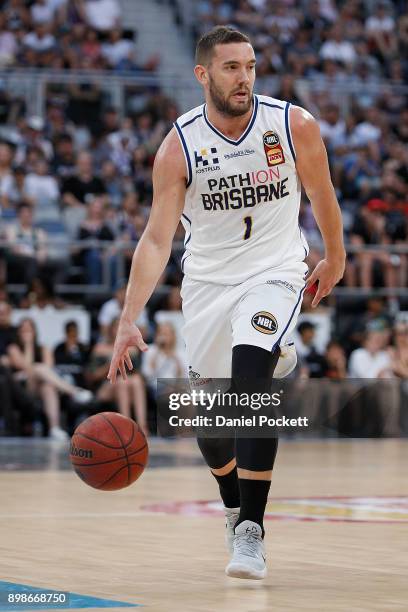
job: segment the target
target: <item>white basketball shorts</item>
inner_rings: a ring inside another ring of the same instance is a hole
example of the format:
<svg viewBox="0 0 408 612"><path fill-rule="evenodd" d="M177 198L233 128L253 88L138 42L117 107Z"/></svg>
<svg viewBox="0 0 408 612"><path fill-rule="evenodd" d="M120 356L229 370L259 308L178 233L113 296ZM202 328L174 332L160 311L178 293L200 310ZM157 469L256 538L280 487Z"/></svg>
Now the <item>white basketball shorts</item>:
<svg viewBox="0 0 408 612"><path fill-rule="evenodd" d="M278 345L281 349L281 354L273 377L282 378L290 373L296 365L296 351L290 336L295 327L300 310L308 267L303 261L290 269L266 271L238 285L229 286L206 283L184 278L181 292L185 324L183 328L183 334L186 346L190 378L230 378L231 374L232 350L234 346L244 344L256 346L272 352Z"/></svg>

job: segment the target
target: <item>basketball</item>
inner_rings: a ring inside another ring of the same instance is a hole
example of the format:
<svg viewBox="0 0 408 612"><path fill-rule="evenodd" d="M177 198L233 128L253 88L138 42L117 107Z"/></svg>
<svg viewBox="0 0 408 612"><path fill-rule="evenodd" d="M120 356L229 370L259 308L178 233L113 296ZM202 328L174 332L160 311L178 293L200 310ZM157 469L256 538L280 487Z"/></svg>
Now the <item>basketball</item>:
<svg viewBox="0 0 408 612"><path fill-rule="evenodd" d="M112 412L103 412L88 418L77 427L71 439L70 450L70 459L75 472L85 483L94 488L106 491L118 490L127 487L136 481L142 474L146 465L148 457L148 445L145 435L134 421L120 414Z"/></svg>

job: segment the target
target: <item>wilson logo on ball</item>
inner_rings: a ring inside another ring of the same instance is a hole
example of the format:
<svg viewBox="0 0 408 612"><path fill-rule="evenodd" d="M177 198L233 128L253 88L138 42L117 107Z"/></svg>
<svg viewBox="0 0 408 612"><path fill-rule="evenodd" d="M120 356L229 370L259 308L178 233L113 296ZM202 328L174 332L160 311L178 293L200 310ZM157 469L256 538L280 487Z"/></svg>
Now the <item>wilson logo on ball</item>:
<svg viewBox="0 0 408 612"><path fill-rule="evenodd" d="M70 454L73 456L83 458L92 458L93 454L92 450L86 449L78 448L71 444L70 449Z"/></svg>
<svg viewBox="0 0 408 612"><path fill-rule="evenodd" d="M265 334L275 334L278 328L278 324L275 317L271 313L264 311L262 311L255 314L252 318L251 323L254 328L258 331Z"/></svg>

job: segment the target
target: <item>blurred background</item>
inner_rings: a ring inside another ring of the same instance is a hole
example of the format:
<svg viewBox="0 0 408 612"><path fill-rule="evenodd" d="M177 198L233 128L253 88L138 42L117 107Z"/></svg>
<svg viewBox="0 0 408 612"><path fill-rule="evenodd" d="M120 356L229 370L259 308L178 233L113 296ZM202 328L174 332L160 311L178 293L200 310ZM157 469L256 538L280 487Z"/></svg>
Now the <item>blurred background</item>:
<svg viewBox="0 0 408 612"><path fill-rule="evenodd" d="M344 279L316 310L311 310L312 293L305 295L295 339L299 359L294 378L308 380L316 402L338 401L355 379L388 380L379 394L372 385L358 411L337 423L337 435L407 435L408 359L407 223L408 215L408 18L406 1L348 0L196 0L4 0L0 2L0 394L0 436L47 436L62 440L89 414L113 408L136 419L144 430L155 435L155 379L186 377L187 369L180 330L182 323L180 291L184 231L179 226L168 266L138 322L150 350L143 356L133 353L135 368L128 381L109 386L106 377L133 251L147 222L152 199L152 166L157 149L179 115L202 102L202 94L193 76L195 42L200 35L217 24L232 25L250 35L258 59L255 92L291 101L308 109L318 120L328 152L332 178L343 215L348 258ZM322 255L322 242L306 198L302 201L300 223L311 246L308 264L312 268ZM321 379L333 381L323 395Z"/></svg>

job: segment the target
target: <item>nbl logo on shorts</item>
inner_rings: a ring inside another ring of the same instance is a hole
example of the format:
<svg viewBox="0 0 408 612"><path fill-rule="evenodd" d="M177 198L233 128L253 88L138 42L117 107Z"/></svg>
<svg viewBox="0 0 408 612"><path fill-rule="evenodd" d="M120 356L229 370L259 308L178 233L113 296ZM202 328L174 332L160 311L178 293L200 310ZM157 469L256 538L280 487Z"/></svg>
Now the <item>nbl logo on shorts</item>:
<svg viewBox="0 0 408 612"><path fill-rule="evenodd" d="M261 311L252 316L251 323L255 330L268 335L275 334L278 328L278 324L275 317L270 313L265 311Z"/></svg>
<svg viewBox="0 0 408 612"><path fill-rule="evenodd" d="M206 168L210 166L219 165L219 159L217 155L217 150L215 147L211 147L209 150L205 148L201 149L200 152L194 151L195 160L195 164L196 168Z"/></svg>

